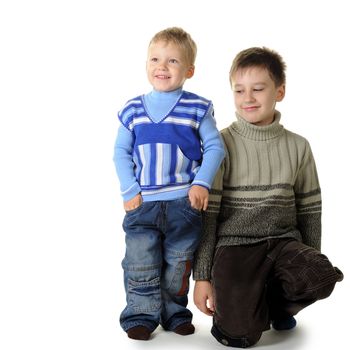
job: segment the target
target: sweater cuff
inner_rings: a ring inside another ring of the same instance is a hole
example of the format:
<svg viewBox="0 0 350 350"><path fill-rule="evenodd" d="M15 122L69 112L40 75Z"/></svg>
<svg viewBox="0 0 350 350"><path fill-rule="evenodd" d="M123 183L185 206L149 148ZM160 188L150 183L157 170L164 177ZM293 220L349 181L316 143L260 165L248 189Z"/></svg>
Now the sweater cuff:
<svg viewBox="0 0 350 350"><path fill-rule="evenodd" d="M197 281L199 280L203 280L210 281L211 279L211 272L209 268L207 271L201 270L203 271L194 271L193 274L193 280Z"/></svg>
<svg viewBox="0 0 350 350"><path fill-rule="evenodd" d="M121 194L123 198L124 201L127 201L133 198L142 191L138 183L137 182L135 183L127 189L126 190L121 192Z"/></svg>
<svg viewBox="0 0 350 350"><path fill-rule="evenodd" d="M193 180L193 183L192 181L191 186L196 185L206 188L209 191L211 187L209 184L203 181L197 180Z"/></svg>

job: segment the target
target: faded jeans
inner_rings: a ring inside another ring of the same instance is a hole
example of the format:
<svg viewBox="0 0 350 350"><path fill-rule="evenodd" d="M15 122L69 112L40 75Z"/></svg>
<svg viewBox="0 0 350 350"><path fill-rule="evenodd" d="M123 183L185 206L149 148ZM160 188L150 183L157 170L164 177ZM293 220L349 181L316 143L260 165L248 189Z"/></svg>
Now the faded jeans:
<svg viewBox="0 0 350 350"><path fill-rule="evenodd" d="M201 212L191 207L188 197L170 201L163 201L143 202L141 206L126 213L123 224L125 234L126 250L122 265L124 272L124 281L127 304L120 317L120 324L125 331L136 326L146 326L151 332L160 324L167 330L174 330L178 325L192 322L192 313L187 307L188 299L189 281L194 253L200 240L201 228Z"/></svg>

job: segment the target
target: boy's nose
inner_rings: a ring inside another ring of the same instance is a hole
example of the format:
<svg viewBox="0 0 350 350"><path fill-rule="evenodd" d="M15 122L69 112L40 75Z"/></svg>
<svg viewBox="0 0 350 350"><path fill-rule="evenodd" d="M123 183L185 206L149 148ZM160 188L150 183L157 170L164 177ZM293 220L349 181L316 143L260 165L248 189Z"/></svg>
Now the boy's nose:
<svg viewBox="0 0 350 350"><path fill-rule="evenodd" d="M246 91L244 95L244 100L245 102L249 102L254 101L254 97L251 91Z"/></svg>
<svg viewBox="0 0 350 350"><path fill-rule="evenodd" d="M166 70L167 68L166 64L163 62L159 62L158 66L156 67L161 70Z"/></svg>

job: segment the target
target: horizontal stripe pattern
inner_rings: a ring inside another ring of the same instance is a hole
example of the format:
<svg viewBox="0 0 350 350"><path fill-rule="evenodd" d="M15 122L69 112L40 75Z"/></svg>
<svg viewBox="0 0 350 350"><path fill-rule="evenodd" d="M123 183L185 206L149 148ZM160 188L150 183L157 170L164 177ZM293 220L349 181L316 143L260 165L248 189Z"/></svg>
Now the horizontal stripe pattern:
<svg viewBox="0 0 350 350"><path fill-rule="evenodd" d="M170 112L160 121L166 123L172 123L189 126L195 129L199 129L200 122L207 112L211 102L203 98L187 98L180 98L178 102ZM118 117L124 126L131 131L138 125L154 123L148 115L141 96L140 96L128 101L118 114ZM195 95L184 91L184 96L197 96Z"/></svg>
<svg viewBox="0 0 350 350"><path fill-rule="evenodd" d="M320 249L321 237L321 220L322 202L316 167L309 143L304 138L285 129L279 124L280 114L276 113L274 122L267 126L259 127L248 123L237 115L237 121L221 132L227 151L225 160L216 177L210 192L208 209L204 212L203 236L202 241L198 249L194 269L194 279L210 279L210 274L215 248L222 246L251 244L273 238L294 238L316 249Z"/></svg>

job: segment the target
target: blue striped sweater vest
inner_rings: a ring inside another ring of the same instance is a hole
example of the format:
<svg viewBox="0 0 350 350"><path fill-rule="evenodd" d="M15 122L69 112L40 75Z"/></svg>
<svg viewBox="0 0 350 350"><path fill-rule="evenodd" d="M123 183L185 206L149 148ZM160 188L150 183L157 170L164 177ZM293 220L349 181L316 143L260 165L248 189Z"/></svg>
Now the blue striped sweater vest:
<svg viewBox="0 0 350 350"><path fill-rule="evenodd" d="M163 192L174 191L189 187L200 167L202 156L202 148L198 130L201 122L208 111L211 102L193 93L183 91L176 104L167 115L158 122L154 122L148 114L142 96L129 100L118 115L120 122L133 134L134 138L133 160L135 164L135 174L143 196L152 195Z"/></svg>

